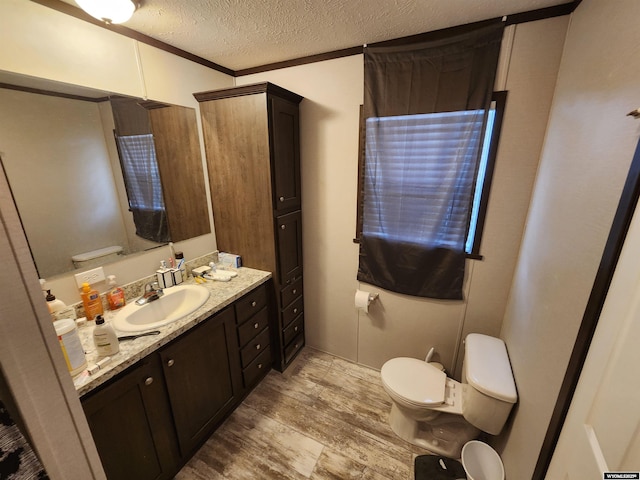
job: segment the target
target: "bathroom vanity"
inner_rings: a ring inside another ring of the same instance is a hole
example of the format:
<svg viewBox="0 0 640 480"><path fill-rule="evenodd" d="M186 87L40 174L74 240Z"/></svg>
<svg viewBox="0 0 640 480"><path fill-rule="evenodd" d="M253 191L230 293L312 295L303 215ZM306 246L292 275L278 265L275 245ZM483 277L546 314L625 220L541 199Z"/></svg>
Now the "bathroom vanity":
<svg viewBox="0 0 640 480"><path fill-rule="evenodd" d="M203 306L185 318L161 328L161 334L120 343L121 350L106 367L77 389L108 479L171 479L222 421L243 399L271 368L270 324L272 316L269 308L270 273L241 267L238 277L229 282L209 282L205 285L210 291L210 298ZM85 346L87 332L81 332Z"/></svg>

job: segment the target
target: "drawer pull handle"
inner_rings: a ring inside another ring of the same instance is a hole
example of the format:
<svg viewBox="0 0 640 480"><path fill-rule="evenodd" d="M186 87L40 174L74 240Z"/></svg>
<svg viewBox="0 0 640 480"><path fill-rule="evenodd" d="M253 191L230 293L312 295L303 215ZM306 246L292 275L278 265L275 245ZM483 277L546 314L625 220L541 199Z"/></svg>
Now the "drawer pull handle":
<svg viewBox="0 0 640 480"><path fill-rule="evenodd" d="M167 362L167 366L170 367L172 367L173 366L175 362L174 359L169 359Z"/></svg>
<svg viewBox="0 0 640 480"><path fill-rule="evenodd" d="M150 377L146 378L144 383L145 383L146 386L148 386L152 384L154 380L153 381L153 377Z"/></svg>
<svg viewBox="0 0 640 480"><path fill-rule="evenodd" d="M258 370L259 369L262 369L263 368L263 364L261 363L257 365Z"/></svg>
<svg viewBox="0 0 640 480"><path fill-rule="evenodd" d="M295 326L294 329L295 332L297 332L299 327L297 326Z"/></svg>
<svg viewBox="0 0 640 480"><path fill-rule="evenodd" d="M283 224L279 227L283 230L287 229L286 228L286 225L284 224Z"/></svg>
<svg viewBox="0 0 640 480"><path fill-rule="evenodd" d="M293 289L292 293L295 295L296 293L297 295L297 289Z"/></svg>
<svg viewBox="0 0 640 480"><path fill-rule="evenodd" d="M295 315L298 311L298 309L296 308L294 308L293 312Z"/></svg>
<svg viewBox="0 0 640 480"><path fill-rule="evenodd" d="M256 350L260 350L261 348L261 344L258 344L255 346Z"/></svg>
<svg viewBox="0 0 640 480"><path fill-rule="evenodd" d="M286 197L283 196L279 197L279 201L282 202L286 201L285 200L285 198Z"/></svg>
<svg viewBox="0 0 640 480"><path fill-rule="evenodd" d="M252 307L256 307L257 303L256 301L252 301L251 304Z"/></svg>
<svg viewBox="0 0 640 480"><path fill-rule="evenodd" d="M259 323L255 323L254 325L254 329L258 329L259 327Z"/></svg>

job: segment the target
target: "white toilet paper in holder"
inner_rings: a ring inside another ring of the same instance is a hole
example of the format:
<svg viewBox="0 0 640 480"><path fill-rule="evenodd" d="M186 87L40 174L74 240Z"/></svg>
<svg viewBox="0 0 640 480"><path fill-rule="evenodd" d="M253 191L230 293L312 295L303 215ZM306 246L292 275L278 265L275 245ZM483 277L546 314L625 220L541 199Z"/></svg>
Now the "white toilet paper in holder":
<svg viewBox="0 0 640 480"><path fill-rule="evenodd" d="M360 290L356 290L355 297L355 307L367 313L368 313L368 309L371 302L377 299L379 295L378 293L373 293Z"/></svg>

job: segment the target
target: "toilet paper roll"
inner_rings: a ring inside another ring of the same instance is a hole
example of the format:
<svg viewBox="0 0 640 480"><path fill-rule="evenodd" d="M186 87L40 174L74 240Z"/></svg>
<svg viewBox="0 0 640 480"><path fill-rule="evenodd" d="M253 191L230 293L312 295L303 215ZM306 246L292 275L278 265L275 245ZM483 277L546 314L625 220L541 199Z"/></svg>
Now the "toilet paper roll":
<svg viewBox="0 0 640 480"><path fill-rule="evenodd" d="M368 313L368 309L371 302L374 297L371 293L366 291L356 290L355 297L355 307L367 313Z"/></svg>

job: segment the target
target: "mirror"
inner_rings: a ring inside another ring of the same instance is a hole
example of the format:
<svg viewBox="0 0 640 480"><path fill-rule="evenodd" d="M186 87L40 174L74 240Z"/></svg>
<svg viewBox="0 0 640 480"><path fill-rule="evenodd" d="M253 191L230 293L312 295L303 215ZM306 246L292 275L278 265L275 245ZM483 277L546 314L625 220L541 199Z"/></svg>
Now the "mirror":
<svg viewBox="0 0 640 480"><path fill-rule="evenodd" d="M121 256L151 249L163 244L139 236L122 172L122 165L114 135L115 123L109 93L0 71L0 158L7 175L39 275L45 278L118 260ZM148 112L170 240L176 242L211 232L195 109L134 99L128 100L139 104Z"/></svg>

